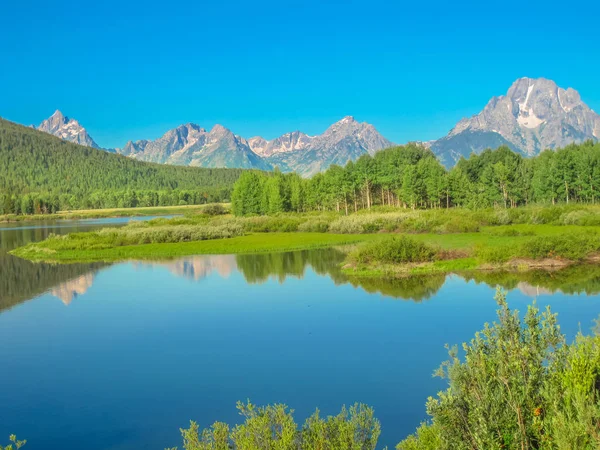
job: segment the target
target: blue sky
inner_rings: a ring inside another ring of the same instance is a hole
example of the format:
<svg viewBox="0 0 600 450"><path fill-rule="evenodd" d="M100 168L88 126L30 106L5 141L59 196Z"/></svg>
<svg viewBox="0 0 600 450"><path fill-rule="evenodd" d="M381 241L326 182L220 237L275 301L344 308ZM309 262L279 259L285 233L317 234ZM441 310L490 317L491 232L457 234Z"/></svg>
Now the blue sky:
<svg viewBox="0 0 600 450"><path fill-rule="evenodd" d="M58 109L79 120L102 147L122 146L128 139L155 138L180 123L193 122L208 128L218 122L244 136L261 135L269 139L296 128L313 135L347 114L374 124L387 138L395 142L433 139L444 135L460 118L479 112L491 96L504 94L512 82L521 76L553 78L561 87L574 87L593 110L600 111L600 35L597 30L600 2L508 1L499 2L397 1L284 1L158 2L147 1L57 2L20 1L4 3L0 20L0 116L23 124L37 124Z"/></svg>

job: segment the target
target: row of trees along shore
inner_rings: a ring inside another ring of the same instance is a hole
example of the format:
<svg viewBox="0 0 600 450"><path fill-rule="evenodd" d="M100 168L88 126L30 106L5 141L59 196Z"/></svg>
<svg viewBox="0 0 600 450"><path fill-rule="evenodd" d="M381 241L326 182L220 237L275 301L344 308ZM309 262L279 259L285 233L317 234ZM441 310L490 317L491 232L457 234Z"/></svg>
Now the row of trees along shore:
<svg viewBox="0 0 600 450"><path fill-rule="evenodd" d="M0 215L7 214L50 214L66 210L116 208L127 208L184 205L196 205L226 201L231 197L231 187L228 188L211 188L200 190L162 190L158 191L150 190L117 190L95 191L90 193L66 194L55 192L27 192L17 193L8 191L0 193Z"/></svg>
<svg viewBox="0 0 600 450"><path fill-rule="evenodd" d="M533 203L548 204L580 202L594 204L600 199L600 144L589 141L579 145L574 144L558 150L547 150L535 157L527 158L506 147L484 151L478 155L473 154L467 159L463 158L451 169L446 169L429 149L416 144L395 147L380 151L373 156L365 155L343 167L335 165L309 179L304 179L296 174L268 173L252 171L243 173L235 185L232 198L235 215L270 214L284 212L322 211L331 210L349 212L370 208L375 205L392 206L416 209L462 207L474 208L501 207L509 208Z"/></svg>
<svg viewBox="0 0 600 450"><path fill-rule="evenodd" d="M45 133L0 119L0 214L34 214L53 213L62 210L149 206L168 206L184 204L199 204L229 200L235 182L244 170L236 169L198 168L149 163L99 150L70 143Z"/></svg>

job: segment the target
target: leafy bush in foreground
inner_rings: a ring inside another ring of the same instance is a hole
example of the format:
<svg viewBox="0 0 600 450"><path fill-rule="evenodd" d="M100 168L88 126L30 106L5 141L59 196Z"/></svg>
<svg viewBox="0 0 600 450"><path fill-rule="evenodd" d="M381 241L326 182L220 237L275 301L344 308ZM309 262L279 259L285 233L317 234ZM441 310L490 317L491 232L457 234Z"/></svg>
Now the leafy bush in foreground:
<svg viewBox="0 0 600 450"><path fill-rule="evenodd" d="M562 450L573 449L590 450L600 448L600 336L586 337L580 334L573 344L567 344L559 328L556 315L547 310L541 314L535 304L529 307L522 324L517 311L509 310L503 293L498 292L497 299L499 305L498 322L488 325L468 344L463 344L464 362L459 359L456 347L450 349L450 359L441 366L436 375L449 379L449 389L427 400L427 410L432 422L422 424L415 434L397 445L399 450L430 450L515 449Z"/></svg>
<svg viewBox="0 0 600 450"><path fill-rule="evenodd" d="M371 242L361 246L350 255L350 259L355 262L362 264L373 263L394 264L407 263L413 263L433 261L436 255L436 250L429 245L406 236L402 236Z"/></svg>
<svg viewBox="0 0 600 450"><path fill-rule="evenodd" d="M17 450L24 446L26 444L26 440L18 441L15 435L10 435L9 439L11 443L5 447L4 447L0 445L0 450Z"/></svg>
<svg viewBox="0 0 600 450"><path fill-rule="evenodd" d="M191 422L189 429L181 429L184 450L293 450L375 450L380 432L380 425L378 420L374 418L373 409L358 403L348 409L344 407L338 415L322 418L318 410L299 428L292 415L293 411L281 404L258 407L249 402L245 404L238 402L237 407L245 422L231 429L226 423L217 422L210 428L200 431L196 422Z"/></svg>

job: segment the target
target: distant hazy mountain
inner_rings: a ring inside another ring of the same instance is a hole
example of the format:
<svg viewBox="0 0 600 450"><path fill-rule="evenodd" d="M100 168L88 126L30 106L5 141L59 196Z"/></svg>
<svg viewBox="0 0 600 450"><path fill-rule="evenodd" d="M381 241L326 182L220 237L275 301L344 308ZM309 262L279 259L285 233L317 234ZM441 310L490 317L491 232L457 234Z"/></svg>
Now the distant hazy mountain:
<svg viewBox="0 0 600 450"><path fill-rule="evenodd" d="M272 167L261 157L252 151L247 141L243 138L234 134L229 130L220 125L215 125L210 132L194 124L189 123L178 127L165 133L162 137L154 141L143 140L134 142L130 141L121 149L116 150L121 154L145 161L170 164L196 166L213 168L217 167L234 168L254 168L268 171Z"/></svg>
<svg viewBox="0 0 600 450"><path fill-rule="evenodd" d="M295 171L306 177L327 169L332 164L344 165L349 161L358 159L363 154L373 154L382 149L392 146L393 144L382 136L371 124L358 122L350 115L332 125L321 135L310 137L298 132L302 137L301 144L290 150L274 152L266 155L269 163L273 166L278 166L283 171ZM286 143L288 134L267 143L267 145L283 140Z"/></svg>
<svg viewBox="0 0 600 450"><path fill-rule="evenodd" d="M600 139L600 116L583 103L578 92L570 88L565 90L557 86L553 81L542 78L537 79L521 78L513 83L506 95L492 98L482 112L470 118L461 120L446 137L430 143L431 148L446 165L451 166L462 156L468 157L471 152L478 153L487 148L496 148L501 145L506 145L526 156L533 156L546 149L553 149L591 139L596 140Z"/></svg>
<svg viewBox="0 0 600 450"><path fill-rule="evenodd" d="M186 124L169 131L155 141L142 140L128 143L121 149L116 150L121 154L145 161L160 163L208 167L251 168L269 170L277 166L283 171L296 171L303 175L311 175L327 168L332 164L345 165L348 161L353 160L366 153L372 154L393 144L379 134L372 125L358 122L351 117L346 117L327 129L322 135L309 136L299 131L287 133L273 140L267 140L261 137L254 137L247 140L218 124L209 132L195 124Z"/></svg>
<svg viewBox="0 0 600 450"><path fill-rule="evenodd" d="M37 128L39 130L53 135L70 142L94 148L100 148L87 132L85 128L81 126L77 120L71 119L65 116L57 109L52 116L42 122Z"/></svg>

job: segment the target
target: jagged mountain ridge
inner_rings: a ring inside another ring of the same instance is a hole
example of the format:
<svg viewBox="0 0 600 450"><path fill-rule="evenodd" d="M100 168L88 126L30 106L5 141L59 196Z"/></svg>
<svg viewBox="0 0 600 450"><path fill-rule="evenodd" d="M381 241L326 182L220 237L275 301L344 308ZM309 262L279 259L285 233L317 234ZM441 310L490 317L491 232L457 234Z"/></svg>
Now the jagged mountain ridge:
<svg viewBox="0 0 600 450"><path fill-rule="evenodd" d="M258 136L246 140L220 125L215 125L210 132L194 124L186 124L169 131L156 141L129 141L123 148L116 150L121 154L142 160L160 163L209 167L223 167L256 168L264 170L270 170L277 166L284 172L295 171L306 176L324 170L332 164L344 165L366 153L372 154L393 144L378 133L373 125L357 122L352 116L347 116L327 129L322 135L310 136L299 131L290 132L270 141Z"/></svg>
<svg viewBox="0 0 600 450"><path fill-rule="evenodd" d="M131 141L116 152L141 160L160 163L208 167L253 168L268 170L278 166L284 172L295 171L307 177L324 170L333 164L343 165L365 154L372 154L393 144L376 131L372 124L358 122L350 115L330 126L322 135L310 136L297 130L269 141L259 136L246 139L217 124L209 131L190 122L168 131L160 139ZM544 79L521 78L514 82L505 96L493 97L479 114L462 120L443 138L426 143L445 165L451 166L461 157L504 145L526 156L533 156L545 149L553 149L590 139L600 140L600 116L583 103L578 92L571 88L563 89L550 80ZM67 118L58 111L37 128L69 141L99 148L77 121Z"/></svg>
<svg viewBox="0 0 600 450"><path fill-rule="evenodd" d="M42 122L36 129L53 135L67 141L78 144L98 149L100 148L87 132L85 128L81 126L77 120L66 117L57 109L50 117Z"/></svg>
<svg viewBox="0 0 600 450"><path fill-rule="evenodd" d="M347 116L329 127L323 134L312 137L306 146L298 151L276 153L267 158L271 165L280 167L284 171L295 171L304 176L310 176L326 169L333 164L344 166L350 161L354 161L364 154L372 155L378 151L395 145L385 138L376 130L374 126L365 122L358 122L351 116Z"/></svg>
<svg viewBox="0 0 600 450"><path fill-rule="evenodd" d="M142 140L133 142L129 141L123 148L116 150L121 154L145 161L167 164L194 166L213 168L219 167L236 168L252 168L264 170L270 170L271 166L262 158L252 151L247 141L243 138L234 134L229 130L220 125L215 125L209 132L195 124L189 123L168 131L160 138L154 141Z"/></svg>
<svg viewBox="0 0 600 450"><path fill-rule="evenodd" d="M259 136L247 139L235 134L221 125L216 125L209 131L193 123L185 124L168 131L155 141L147 140L128 141L123 148L110 150L138 160L156 163L214 168L219 167L270 170L277 166L284 172L295 171L306 177L327 169L332 164L344 165L349 161L358 159L363 154L373 154L377 151L394 145L378 132L373 125L356 121L352 116L347 116L332 125L322 135L310 136L300 131L291 132L271 140L267 140ZM38 129L72 142L96 148L100 148L77 121L65 117L60 111L56 111L51 117L43 122Z"/></svg>
<svg viewBox="0 0 600 450"><path fill-rule="evenodd" d="M463 119L452 129L448 135L430 144L431 148L444 164L451 166L462 156L467 157L472 152L478 153L487 148L496 148L500 145L506 145L525 156L533 156L546 149L554 149L591 139L600 140L600 117L582 101L578 92L571 88L565 89L561 88L553 81L543 78L525 78L517 79L510 87L506 95L492 98L479 114Z"/></svg>

